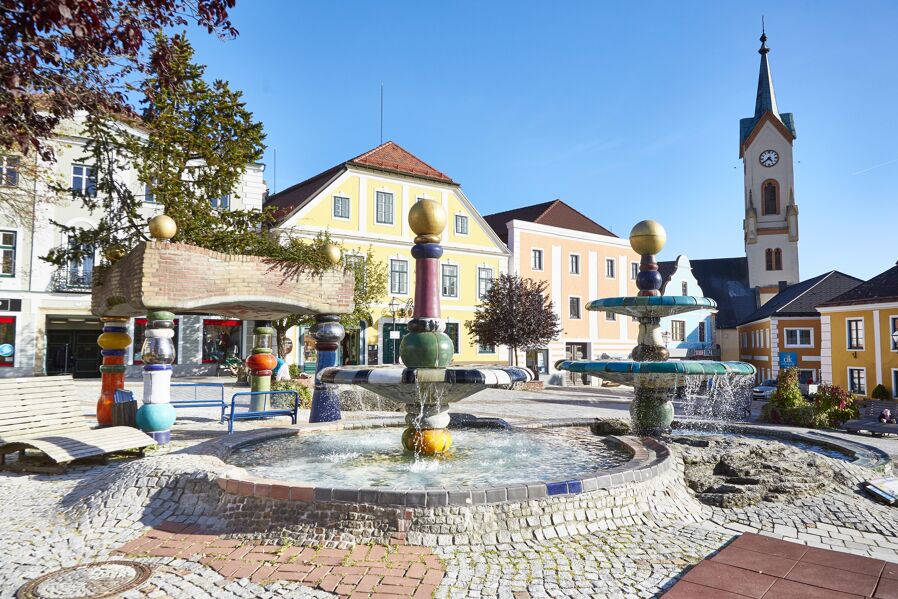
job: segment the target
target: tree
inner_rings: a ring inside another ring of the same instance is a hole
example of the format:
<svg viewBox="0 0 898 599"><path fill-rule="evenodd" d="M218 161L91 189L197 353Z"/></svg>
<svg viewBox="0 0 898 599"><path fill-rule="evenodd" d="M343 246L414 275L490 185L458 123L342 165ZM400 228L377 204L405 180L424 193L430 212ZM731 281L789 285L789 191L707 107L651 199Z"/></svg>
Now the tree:
<svg viewBox="0 0 898 599"><path fill-rule="evenodd" d="M345 263L345 268L353 273L355 282L353 301L354 301L354 312L340 316L340 322L348 330L358 329L360 321L373 322L372 309L386 296L388 276L386 264L375 259L370 247L365 255L354 255L346 256ZM278 354L281 358L286 357L286 334L289 329L295 326L311 326L314 322L314 317L307 315L300 315L296 314L275 321L271 324L276 331Z"/></svg>
<svg viewBox="0 0 898 599"><path fill-rule="evenodd" d="M154 34L177 27L197 25L222 37L235 37L238 33L229 20L229 13L237 0L4 0L0 8L0 148L17 148L24 155L35 149L47 160L52 159L52 149L46 142L58 124L81 110L114 114L128 112L127 95L133 82L150 69L165 75L171 56L163 52L146 52Z"/></svg>
<svg viewBox="0 0 898 599"><path fill-rule="evenodd" d="M45 259L59 266L69 260L80 260L85 253L115 248L128 250L147 237L144 194L149 193L179 225L174 240L222 252L258 255L321 269L328 265L314 245L294 242L283 245L265 231L274 221L271 211L241 210L218 210L209 201L231 193L248 165L260 159L264 150L262 126L245 107L239 91L231 90L225 81L205 82L203 66L193 63L193 49L183 35L171 39L158 35L154 52L170 56L165 74L152 69L142 86L143 118L122 119L121 115L94 113L87 116L84 133L87 140L85 162L94 166L96 193L75 193L89 211L101 214L98 224L87 227L56 225L72 240L69 245L52 250ZM144 186L138 191L120 174L134 170Z"/></svg>
<svg viewBox="0 0 898 599"><path fill-rule="evenodd" d="M518 365L518 350L536 349L557 338L561 332L559 320L553 309L552 302L547 297L548 284L544 281L537 281L512 275L502 274L494 282L477 308L473 320L466 322L466 327L472 336L482 345L502 345L510 347L514 356L514 364Z"/></svg>

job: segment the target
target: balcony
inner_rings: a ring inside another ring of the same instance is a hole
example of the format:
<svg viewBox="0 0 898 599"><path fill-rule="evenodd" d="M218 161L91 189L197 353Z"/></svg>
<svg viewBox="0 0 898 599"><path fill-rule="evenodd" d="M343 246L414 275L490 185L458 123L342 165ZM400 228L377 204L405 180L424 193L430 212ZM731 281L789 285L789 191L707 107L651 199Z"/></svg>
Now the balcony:
<svg viewBox="0 0 898 599"><path fill-rule="evenodd" d="M51 291L59 292L82 293L90 293L91 291L93 276L93 268L86 268L81 264L69 265L59 268L53 275L51 281Z"/></svg>

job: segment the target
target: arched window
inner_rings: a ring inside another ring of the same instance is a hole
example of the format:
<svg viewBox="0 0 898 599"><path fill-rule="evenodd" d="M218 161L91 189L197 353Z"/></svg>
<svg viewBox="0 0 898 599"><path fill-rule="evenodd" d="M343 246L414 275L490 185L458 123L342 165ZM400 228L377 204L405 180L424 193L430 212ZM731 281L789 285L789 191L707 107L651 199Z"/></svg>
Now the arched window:
<svg viewBox="0 0 898 599"><path fill-rule="evenodd" d="M765 262L766 270L770 271L774 269L774 258L772 249L768 248L765 252L765 258L766 258Z"/></svg>
<svg viewBox="0 0 898 599"><path fill-rule="evenodd" d="M764 182L762 186L762 215L775 214L779 214L779 203L778 199L779 193L777 181L771 179Z"/></svg>
<svg viewBox="0 0 898 599"><path fill-rule="evenodd" d="M783 269L782 264L782 250L778 248L774 250L774 270L778 271Z"/></svg>

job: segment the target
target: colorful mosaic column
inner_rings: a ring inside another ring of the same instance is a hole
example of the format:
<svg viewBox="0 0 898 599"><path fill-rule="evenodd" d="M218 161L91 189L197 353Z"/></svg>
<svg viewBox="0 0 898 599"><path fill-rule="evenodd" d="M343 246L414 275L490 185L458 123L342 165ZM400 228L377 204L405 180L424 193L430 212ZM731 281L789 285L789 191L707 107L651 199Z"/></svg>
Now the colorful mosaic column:
<svg viewBox="0 0 898 599"><path fill-rule="evenodd" d="M320 374L323 369L334 366L338 366L338 351L340 343L345 335L345 330L339 321L339 317L335 315L316 315L314 324L308 332L316 342L316 352L317 356L315 381L309 423L337 421L341 419L341 413L338 395L334 385L325 384L321 379ZM335 266L340 262L341 254L339 247L333 244L327 244L324 249L326 256L331 264Z"/></svg>
<svg viewBox="0 0 898 599"><path fill-rule="evenodd" d="M117 389L123 389L125 369L124 360L126 349L133 341L127 332L127 318L101 318L104 324L97 342L101 349L102 363L100 367L101 377L101 391L97 404L97 421L102 426L109 426L113 424L112 413L114 401L114 394Z"/></svg>
<svg viewBox="0 0 898 599"><path fill-rule="evenodd" d="M666 232L660 223L650 220L645 220L636 224L631 231L629 240L632 248L641 255L639 271L635 284L639 290L637 296L648 297L660 296L663 282L656 256L663 248L666 241ZM668 359L669 353L660 335L660 316L638 316L640 325L637 346L632 353L632 359L638 361L664 361Z"/></svg>
<svg viewBox="0 0 898 599"><path fill-rule="evenodd" d="M143 404L137 412L137 427L151 436L160 444L166 444L170 441L171 429L176 419L175 409L171 404L170 388L173 363L175 359L175 350L173 342L174 332L174 314L167 311L154 311L147 314L147 327L145 331L145 337L141 350L141 358L144 364L143 371L144 390L143 395Z"/></svg>
<svg viewBox="0 0 898 599"><path fill-rule="evenodd" d="M259 326L254 329L252 354L246 359L246 365L250 372L251 392L265 392L271 390L271 381L273 370L277 363L276 357L273 353L272 342L276 331L268 326ZM256 411L264 410L270 398L266 396L252 396L251 401L251 410Z"/></svg>
<svg viewBox="0 0 898 599"><path fill-rule="evenodd" d="M408 324L408 334L404 336L400 344L400 356L406 368L416 368L419 382L426 382L426 378L431 375L438 379L445 375L443 370L429 371L425 369L443 369L450 365L453 354L453 342L445 332L445 324L441 318L438 284L439 260L444 251L439 242L446 223L446 214L441 204L432 200L422 200L415 203L408 213L409 225L416 235L411 253L416 262L415 271L415 296L413 317ZM451 447L451 435L447 429L449 422L448 406L441 405L438 397L422 397L420 403L408 404L406 421L409 426L403 434L403 445L408 450L431 455L442 453Z"/></svg>
<svg viewBox="0 0 898 599"><path fill-rule="evenodd" d="M316 315L314 325L310 328L310 333L316 343L317 356L315 382L309 422L326 422L340 420L341 414L338 395L334 386L321 382L320 373L323 369L337 365L339 344L345 335L344 327L340 324L338 315Z"/></svg>

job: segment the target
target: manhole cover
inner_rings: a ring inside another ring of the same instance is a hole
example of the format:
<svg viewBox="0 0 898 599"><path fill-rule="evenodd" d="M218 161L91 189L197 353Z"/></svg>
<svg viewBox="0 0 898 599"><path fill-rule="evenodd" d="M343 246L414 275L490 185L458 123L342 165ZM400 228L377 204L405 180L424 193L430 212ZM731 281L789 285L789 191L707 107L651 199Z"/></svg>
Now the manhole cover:
<svg viewBox="0 0 898 599"><path fill-rule="evenodd" d="M17 599L97 599L113 596L141 585L150 577L151 569L143 564L131 561L107 561L81 565L54 571L28 582L19 589L16 595Z"/></svg>

